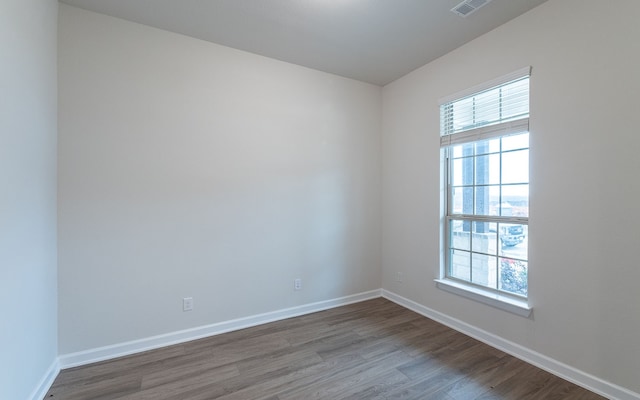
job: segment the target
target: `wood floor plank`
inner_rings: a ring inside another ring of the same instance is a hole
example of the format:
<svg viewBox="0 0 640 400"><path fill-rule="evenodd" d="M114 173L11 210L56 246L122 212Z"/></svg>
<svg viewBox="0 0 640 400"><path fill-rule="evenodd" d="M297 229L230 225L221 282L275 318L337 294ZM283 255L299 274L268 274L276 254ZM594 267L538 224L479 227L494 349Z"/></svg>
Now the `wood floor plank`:
<svg viewBox="0 0 640 400"><path fill-rule="evenodd" d="M517 368L521 368L525 365L521 361L512 357L499 357L486 351L487 359L476 364L466 373L463 378L453 382L442 390L450 396L457 399L473 399L483 394L510 377L519 373L524 373Z"/></svg>
<svg viewBox="0 0 640 400"><path fill-rule="evenodd" d="M344 400L375 399L383 399L387 398L388 394L392 392L401 386L407 383L408 379L405 375L396 370L387 371L387 373L377 376L376 380L371 382L367 385L361 385L361 389L353 391L350 395L348 394L343 397Z"/></svg>
<svg viewBox="0 0 640 400"><path fill-rule="evenodd" d="M361 357L351 354L339 357L335 357L329 360L303 368L286 373L272 379L257 379L248 385L241 386L227 386L229 392L220 400L235 400L258 399L262 396L269 396L277 394L279 398L281 393L296 390L302 387L307 387L317 382L330 376L337 371L354 368L362 364L363 360Z"/></svg>
<svg viewBox="0 0 640 400"><path fill-rule="evenodd" d="M218 400L379 399L481 400L539 399L594 400L603 398L597 395L382 298L371 300L198 340L117 359L62 371L47 394L46 400Z"/></svg>
<svg viewBox="0 0 640 400"><path fill-rule="evenodd" d="M295 390L288 390L277 395L282 400L313 399L320 399L341 398L350 394L349 390L354 387L362 384L366 384L378 379L381 374L389 371L399 365L407 361L409 356L399 350L391 353L379 356L375 359L364 361L354 367L337 369L323 379L318 380L312 384L301 387Z"/></svg>
<svg viewBox="0 0 640 400"><path fill-rule="evenodd" d="M240 375L238 368L234 363L221 366L212 366L204 362L200 362L192 365L187 365L154 372L143 376L141 384L141 390L147 390L160 386L166 389L169 385L173 386L178 385L182 386L187 385L193 385L200 381L210 383L229 379Z"/></svg>
<svg viewBox="0 0 640 400"><path fill-rule="evenodd" d="M127 374L119 374L116 376L94 380L85 384L81 383L67 386L53 386L45 398L53 399L80 400L90 399L95 400L106 400L118 398L124 395L139 392L141 384L142 376L138 373L133 375Z"/></svg>
<svg viewBox="0 0 640 400"><path fill-rule="evenodd" d="M191 374L179 374L175 376L168 375L144 377L141 389L133 393L128 393L124 396L115 397L121 400L166 400L182 398L187 398L191 394L199 393L204 394L208 397L221 382L238 376L239 372L233 364L220 367L209 368L205 370L190 370Z"/></svg>

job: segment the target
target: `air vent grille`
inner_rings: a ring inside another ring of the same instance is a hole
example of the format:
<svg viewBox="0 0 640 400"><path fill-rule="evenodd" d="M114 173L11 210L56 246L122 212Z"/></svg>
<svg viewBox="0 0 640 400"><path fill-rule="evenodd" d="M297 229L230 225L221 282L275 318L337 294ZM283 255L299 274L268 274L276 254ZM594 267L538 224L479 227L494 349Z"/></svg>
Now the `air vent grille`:
<svg viewBox="0 0 640 400"><path fill-rule="evenodd" d="M491 0L468 0L468 4L477 9L483 6L489 2Z"/></svg>
<svg viewBox="0 0 640 400"><path fill-rule="evenodd" d="M492 0L466 0L451 9L451 11L463 17L466 17L476 11L483 6L490 2Z"/></svg>

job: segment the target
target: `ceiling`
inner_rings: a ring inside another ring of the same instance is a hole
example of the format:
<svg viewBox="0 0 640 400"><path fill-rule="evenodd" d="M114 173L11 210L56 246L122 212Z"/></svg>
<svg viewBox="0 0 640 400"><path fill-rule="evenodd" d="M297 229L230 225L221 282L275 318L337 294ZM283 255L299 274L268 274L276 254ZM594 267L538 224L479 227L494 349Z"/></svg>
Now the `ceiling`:
<svg viewBox="0 0 640 400"><path fill-rule="evenodd" d="M463 0L60 0L64 3L97 12L292 63L378 85L384 85L433 60L537 6L547 0L493 0L465 18L450 11Z"/></svg>

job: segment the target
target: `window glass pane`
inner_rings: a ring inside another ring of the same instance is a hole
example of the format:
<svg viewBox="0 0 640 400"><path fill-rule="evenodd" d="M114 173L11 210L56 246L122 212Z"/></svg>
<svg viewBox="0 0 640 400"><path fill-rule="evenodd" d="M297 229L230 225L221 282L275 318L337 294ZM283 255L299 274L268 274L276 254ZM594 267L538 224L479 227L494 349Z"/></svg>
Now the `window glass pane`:
<svg viewBox="0 0 640 400"><path fill-rule="evenodd" d="M460 145L462 152L462 156L468 157L472 157L474 154L474 143L467 143Z"/></svg>
<svg viewBox="0 0 640 400"><path fill-rule="evenodd" d="M465 213L472 214L473 212L473 187L456 187L458 188L453 188L452 193L451 205L453 214L461 214Z"/></svg>
<svg viewBox="0 0 640 400"><path fill-rule="evenodd" d="M502 151L507 151L519 149L524 149L529 147L529 133L525 131L525 133L503 137L502 140Z"/></svg>
<svg viewBox="0 0 640 400"><path fill-rule="evenodd" d="M523 296L527 296L528 292L528 262L506 258L500 258L499 261L500 268L499 275L499 290L500 290Z"/></svg>
<svg viewBox="0 0 640 400"><path fill-rule="evenodd" d="M491 215L492 209L490 206L490 187L486 186L476 186L475 189L475 206L474 215Z"/></svg>
<svg viewBox="0 0 640 400"><path fill-rule="evenodd" d="M496 289L497 287L496 277L497 257L473 253L472 268L471 274L472 278L471 282Z"/></svg>
<svg viewBox="0 0 640 400"><path fill-rule="evenodd" d="M449 208L450 206L449 214L461 214L462 210L463 198L463 192L462 188L458 187L454 187L451 191L451 199L449 199Z"/></svg>
<svg viewBox="0 0 640 400"><path fill-rule="evenodd" d="M495 216L500 215L500 194L501 190L499 185L489 186L489 198L490 204L489 215Z"/></svg>
<svg viewBox="0 0 640 400"><path fill-rule="evenodd" d="M451 184L454 186L473 185L473 161L474 161L472 157L467 157L465 158L453 159L451 162Z"/></svg>
<svg viewBox="0 0 640 400"><path fill-rule="evenodd" d="M452 147L452 158L457 158L462 157L463 153L463 150L462 145L457 145Z"/></svg>
<svg viewBox="0 0 640 400"><path fill-rule="evenodd" d="M451 256L449 276L467 281L470 281L471 252L452 249L450 254Z"/></svg>
<svg viewBox="0 0 640 400"><path fill-rule="evenodd" d="M462 180L464 185L473 185L474 176L474 158L472 157L461 158L462 164L461 163L462 175Z"/></svg>
<svg viewBox="0 0 640 400"><path fill-rule="evenodd" d="M497 255L497 234L495 226L495 223L483 222L473 222L472 249L474 252L478 252Z"/></svg>
<svg viewBox="0 0 640 400"><path fill-rule="evenodd" d="M450 220L450 247L457 249L469 251L470 249L470 245L469 222L466 223L467 226L464 225L466 221L458 220Z"/></svg>
<svg viewBox="0 0 640 400"><path fill-rule="evenodd" d="M501 187L502 196L501 211L501 216L511 216L528 217L529 203L529 184L524 185L507 185Z"/></svg>
<svg viewBox="0 0 640 400"><path fill-rule="evenodd" d="M527 238L528 232L528 226L526 225L500 223L502 224L498 224L498 230L501 246L501 255L524 260L528 260L528 242Z"/></svg>
<svg viewBox="0 0 640 400"><path fill-rule="evenodd" d="M462 159L453 159L450 164L451 164L451 169L450 173L451 177L451 185L456 186L460 186L463 184L462 181Z"/></svg>
<svg viewBox="0 0 640 400"><path fill-rule="evenodd" d="M493 139L482 141L476 142L475 147L475 154L480 155L490 153L496 153L500 151L500 138L495 138L497 139Z"/></svg>
<svg viewBox="0 0 640 400"><path fill-rule="evenodd" d="M507 152L502 154L502 184L521 183L529 183L529 149L522 150Z"/></svg>
<svg viewBox="0 0 640 400"><path fill-rule="evenodd" d="M476 166L475 167L475 174L476 184L480 185L489 184L500 184L500 154L492 154L490 155L483 155L475 157Z"/></svg>

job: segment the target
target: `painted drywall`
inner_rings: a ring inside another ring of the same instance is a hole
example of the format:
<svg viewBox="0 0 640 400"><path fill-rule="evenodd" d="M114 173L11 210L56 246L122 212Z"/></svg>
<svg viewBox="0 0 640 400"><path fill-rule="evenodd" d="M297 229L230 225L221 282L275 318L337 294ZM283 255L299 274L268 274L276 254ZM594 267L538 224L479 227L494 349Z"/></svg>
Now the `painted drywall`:
<svg viewBox="0 0 640 400"><path fill-rule="evenodd" d="M57 2L48 0L6 0L0 7L0 270L0 299L2 318L0 335L0 399L28 399L49 373L57 358L56 205L56 139L57 125L56 40Z"/></svg>
<svg viewBox="0 0 640 400"><path fill-rule="evenodd" d="M61 4L59 37L59 222L60 354L66 354L368 291L380 287L381 88L83 10ZM182 298L194 297L194 311L182 312ZM293 291L293 278L302 278L303 290Z"/></svg>
<svg viewBox="0 0 640 400"><path fill-rule="evenodd" d="M640 290L636 287L640 279L637 250L640 195L640 159L636 154L640 150L638 100L640 96L640 26L637 22L640 2L629 0L613 2L570 0L550 0L541 6L383 88L383 287L418 303L622 387L640 393ZM529 290L533 316L529 320L437 289L432 281L439 275L440 175L438 99L530 65L533 69L531 80L530 236L529 240L530 274ZM404 273L402 284L394 280L397 271Z"/></svg>

